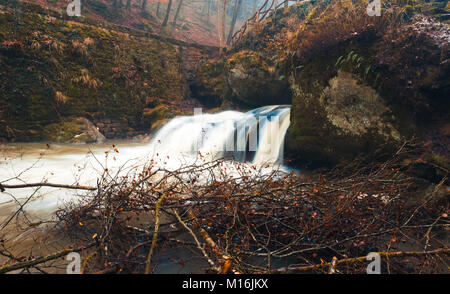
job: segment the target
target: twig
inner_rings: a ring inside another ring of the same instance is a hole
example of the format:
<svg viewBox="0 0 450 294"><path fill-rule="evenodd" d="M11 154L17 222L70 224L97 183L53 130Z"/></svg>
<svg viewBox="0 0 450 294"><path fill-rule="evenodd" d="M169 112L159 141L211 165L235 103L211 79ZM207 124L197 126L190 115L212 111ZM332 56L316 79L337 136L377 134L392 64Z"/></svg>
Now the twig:
<svg viewBox="0 0 450 294"><path fill-rule="evenodd" d="M334 267L339 264L346 263L351 263L362 262L366 260L367 256L361 256L359 257L342 259L326 263L319 264L306 266L292 267L286 267L274 269L264 273L284 273L291 272L306 271L313 270L325 267L329 267L333 266L333 262L335 263ZM381 256L390 257L413 256L432 255L436 255L440 253L446 254L450 254L450 249L446 248L442 248L437 250L427 251L416 251L404 252L400 251L392 252L376 252Z"/></svg>
<svg viewBox="0 0 450 294"><path fill-rule="evenodd" d="M156 202L155 205L155 229L153 235L151 248L150 248L147 259L145 271L145 274L150 274L151 272L151 260L154 250L156 246L159 229L160 220L159 216L161 204L164 199L165 195L166 194L162 194Z"/></svg>
<svg viewBox="0 0 450 294"><path fill-rule="evenodd" d="M48 183L31 183L27 184L18 184L14 185L0 184L0 191L3 192L7 189L29 188L32 187L42 187L44 186L49 187L62 188L69 189L90 190L98 190L96 189L98 188L89 186L71 185L58 184Z"/></svg>
<svg viewBox="0 0 450 294"><path fill-rule="evenodd" d="M47 262L47 261L54 260L67 255L68 254L72 252L78 252L91 247L96 243L93 243L89 245L84 247L80 247L76 249L65 249L60 251L53 254L48 255L44 257L37 258L30 261L22 262L14 264L7 265L0 268L0 274L6 273L9 272L20 269L24 269L36 266L36 265Z"/></svg>
<svg viewBox="0 0 450 294"><path fill-rule="evenodd" d="M217 266L211 259L199 242L197 237L193 231L187 225L181 218L178 213L174 210L173 211L178 220L186 229L191 235L196 243L198 248L202 253L210 265L212 269L219 273L221 270L220 266Z"/></svg>

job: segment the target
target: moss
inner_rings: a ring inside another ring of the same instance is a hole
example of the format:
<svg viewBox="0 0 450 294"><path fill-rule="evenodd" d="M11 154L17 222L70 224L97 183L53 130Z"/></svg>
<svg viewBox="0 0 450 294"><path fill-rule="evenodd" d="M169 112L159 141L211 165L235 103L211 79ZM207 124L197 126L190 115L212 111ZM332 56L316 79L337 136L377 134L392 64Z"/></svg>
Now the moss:
<svg viewBox="0 0 450 294"><path fill-rule="evenodd" d="M168 108L168 107L164 105L160 105L148 111L144 112L142 116L143 122L143 124L147 126L149 130L154 128L154 123L158 122L159 121L168 119L174 116L172 115L171 111Z"/></svg>
<svg viewBox="0 0 450 294"><path fill-rule="evenodd" d="M210 107L216 107L222 104L223 101L228 98L229 94L228 95L229 90L226 84L225 79L225 63L223 59L218 62L201 62L199 66L195 76L195 80L190 84L190 89L194 97L195 97L207 106Z"/></svg>
<svg viewBox="0 0 450 294"><path fill-rule="evenodd" d="M434 165L438 168L442 168L446 170L450 170L450 163L449 159L444 156L440 154L432 153L434 154L430 154L426 160L427 161Z"/></svg>
<svg viewBox="0 0 450 294"><path fill-rule="evenodd" d="M374 45L377 39L365 38L362 42L349 40L338 45L331 50L317 51L310 55L308 61L296 60L289 65L291 73L290 80L293 96L291 115L291 124L287 136L287 152L289 157L299 164L308 164L312 163L317 166L332 166L342 161L351 160L360 154L372 156L386 139L390 137L391 131L378 129L377 124L370 127L364 123L362 127L363 132L352 133L342 127L353 121L358 113L358 105L355 101L349 102L348 109L357 112L351 117L345 118L346 108L344 101L336 102L341 110L336 112L343 120L344 124L333 124L333 112L326 106L330 98L335 99L339 97L338 93L349 95L354 92L355 98L364 99L365 93L375 92L377 85L375 81L377 73L376 68L373 64ZM347 72L353 79L350 84L340 81L338 86L346 89L335 88L336 93L330 93L332 82L338 77L338 72ZM386 146L385 151L393 150L397 144ZM371 107L370 103L361 103L367 107ZM388 136L382 133L388 131Z"/></svg>
<svg viewBox="0 0 450 294"><path fill-rule="evenodd" d="M161 98L162 103L177 101L184 97L184 80L179 70L181 58L173 46L158 40L94 26L65 21L57 18L50 20L35 13L24 6L17 14L5 13L0 19L0 78L2 82L0 89L0 102L4 111L0 111L0 120L6 121L6 125L0 127L0 137L21 141L38 140L48 136L41 133L47 125L63 123L67 118L78 116L90 117L97 121L108 119L127 121L133 130L145 130L146 126L142 121L143 110L149 97ZM57 99L62 94L68 99ZM28 129L33 130L34 134L29 134Z"/></svg>
<svg viewBox="0 0 450 294"><path fill-rule="evenodd" d="M55 123L47 125L43 129L43 140L46 141L56 142L63 143L67 142L71 140L78 135L83 135L86 129L86 126L84 120L75 118L76 119L69 119L59 123ZM87 141L92 141L94 138L84 138L86 142ZM83 138L77 138L81 142Z"/></svg>

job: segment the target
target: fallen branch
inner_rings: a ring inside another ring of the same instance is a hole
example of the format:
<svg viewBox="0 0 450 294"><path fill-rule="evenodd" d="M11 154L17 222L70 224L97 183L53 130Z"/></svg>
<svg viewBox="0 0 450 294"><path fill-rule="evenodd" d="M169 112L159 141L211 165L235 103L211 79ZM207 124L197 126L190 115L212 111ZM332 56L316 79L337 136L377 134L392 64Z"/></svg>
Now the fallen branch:
<svg viewBox="0 0 450 294"><path fill-rule="evenodd" d="M40 187L50 187L61 188L69 189L90 190L95 190L98 188L89 186L71 185L58 184L48 183L30 183L28 184L18 184L14 185L0 184L0 191L3 192L7 189L17 189L21 188Z"/></svg>
<svg viewBox="0 0 450 294"><path fill-rule="evenodd" d="M194 227L199 233L203 240L210 246L212 250L218 254L222 255L221 256L225 261L223 268L221 268L219 272L223 274L224 274L230 269L232 262L231 258L230 257L223 254L220 254L218 248L219 248L214 241L206 231L200 225L195 214L192 211L192 209L188 209L187 214L189 218L193 219L193 223ZM236 270L232 269L233 274L234 273L238 273Z"/></svg>
<svg viewBox="0 0 450 294"><path fill-rule="evenodd" d="M333 269L329 271L334 274L335 268L338 264L363 262L367 260L367 256L359 256L361 257L347 258L338 260L334 259L330 262L313 265L306 266L292 267L285 267L274 269L264 273L285 273L314 270L320 268L329 267ZM429 251L415 251L405 252L401 251L391 252L375 252L381 256L390 257L413 256L432 255L436 255L441 253L446 254L450 254L450 249L445 248Z"/></svg>
<svg viewBox="0 0 450 294"><path fill-rule="evenodd" d="M220 274L221 270L220 266L217 266L212 260L201 245L197 238L195 234L184 221L183 222L181 218L179 215L176 211L177 210L173 210L173 212L177 218L178 220L183 226L191 235L196 243L198 248L202 253L210 265L212 269L213 269Z"/></svg>
<svg viewBox="0 0 450 294"><path fill-rule="evenodd" d="M147 259L145 271L145 274L150 274L151 272L151 259L157 242L157 238L159 230L160 219L159 216L161 204L164 199L165 194L162 194L156 202L155 207L155 227L152 239L152 243Z"/></svg>
<svg viewBox="0 0 450 294"><path fill-rule="evenodd" d="M72 252L78 252L91 247L96 243L93 243L89 245L84 247L80 247L75 249L64 249L60 251L53 254L48 255L44 257L37 258L32 260L4 266L0 268L0 274L2 274L16 270L21 269L29 268L48 261L54 260L67 255Z"/></svg>

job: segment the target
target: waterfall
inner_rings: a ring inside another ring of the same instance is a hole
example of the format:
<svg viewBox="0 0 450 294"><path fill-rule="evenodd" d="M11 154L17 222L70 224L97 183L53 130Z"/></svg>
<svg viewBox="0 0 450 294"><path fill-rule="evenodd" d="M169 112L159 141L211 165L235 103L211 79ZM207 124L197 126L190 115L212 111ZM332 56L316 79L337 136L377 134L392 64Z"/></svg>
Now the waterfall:
<svg viewBox="0 0 450 294"><path fill-rule="evenodd" d="M150 161L167 170L174 170L190 164L199 164L199 153L203 162L221 158L237 160L251 164L237 165L232 161L225 160L222 166L228 177L240 176L243 166L250 172L269 174L275 171L287 171L288 167L282 166L284 138L290 122L290 106L284 105L260 107L249 112L228 111L212 114L202 114L176 117L171 120L158 131L147 144L120 143L111 150L111 145L93 145L23 144L6 146L13 150L17 149L16 156L0 164L0 182L8 180L8 184L18 184L24 181L29 183L45 181L64 184L96 185L98 177L108 168L108 174L131 177L140 172ZM47 219L66 201L76 201L75 192L70 190L61 190L43 186L26 207L27 212L38 218ZM33 188L15 190L14 201L7 197L0 198L0 219L17 208L15 200L26 201ZM20 180L16 177L20 173Z"/></svg>
<svg viewBox="0 0 450 294"><path fill-rule="evenodd" d="M274 105L261 107L247 112L227 111L214 114L199 114L191 116L183 116L174 118L155 134L149 144L150 155L161 158L175 158L192 158L200 154L210 160L221 158L231 158L241 161L248 161L255 165L276 164L281 164L283 159L284 138L290 123L290 106L284 105Z"/></svg>

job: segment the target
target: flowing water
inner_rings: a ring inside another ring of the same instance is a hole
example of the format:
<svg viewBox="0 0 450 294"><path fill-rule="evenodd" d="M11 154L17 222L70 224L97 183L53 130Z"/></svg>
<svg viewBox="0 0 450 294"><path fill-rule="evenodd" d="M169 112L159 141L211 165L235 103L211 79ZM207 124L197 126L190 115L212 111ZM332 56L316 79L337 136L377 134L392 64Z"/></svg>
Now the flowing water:
<svg viewBox="0 0 450 294"><path fill-rule="evenodd" d="M1 146L0 171L0 183L7 184L29 183L46 181L50 183L66 184L95 185L104 168L129 173L153 159L160 165L167 169L175 169L185 164L196 161L201 155L204 161L225 158L248 162L248 164L258 166L266 173L282 168L284 138L290 122L290 107L285 105L261 107L248 112L226 111L214 114L200 114L192 116L183 116L174 118L153 135L150 143L133 143L120 141L102 145L26 144L9 144ZM63 203L74 199L84 192L76 192L70 190L42 187L26 205L25 210L29 215L41 220L49 218ZM12 189L0 194L0 223L17 208L17 203L25 201L35 190L35 188Z"/></svg>

